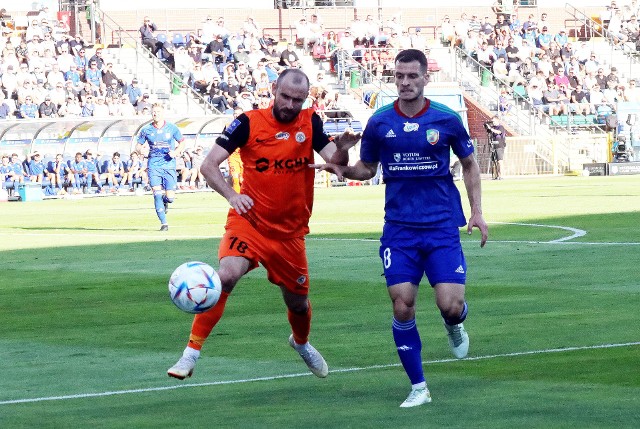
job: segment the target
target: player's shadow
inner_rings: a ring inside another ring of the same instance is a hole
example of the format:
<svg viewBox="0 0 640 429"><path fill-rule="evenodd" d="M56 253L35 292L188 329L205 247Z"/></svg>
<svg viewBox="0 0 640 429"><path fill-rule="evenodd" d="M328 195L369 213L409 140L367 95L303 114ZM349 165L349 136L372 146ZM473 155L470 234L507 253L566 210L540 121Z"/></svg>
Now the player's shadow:
<svg viewBox="0 0 640 429"><path fill-rule="evenodd" d="M59 231L57 230L66 231L108 231L112 232L133 231L138 231L145 232L152 231L148 228L120 228L120 227L116 229L112 228L84 227L64 227L54 226L52 227L19 227L15 229L18 229L28 231Z"/></svg>

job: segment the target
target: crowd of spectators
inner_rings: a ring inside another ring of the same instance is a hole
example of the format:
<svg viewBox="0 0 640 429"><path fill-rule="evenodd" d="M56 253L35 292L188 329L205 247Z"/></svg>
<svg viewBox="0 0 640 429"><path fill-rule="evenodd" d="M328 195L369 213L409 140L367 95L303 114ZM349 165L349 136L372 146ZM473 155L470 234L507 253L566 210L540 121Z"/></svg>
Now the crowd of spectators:
<svg viewBox="0 0 640 429"><path fill-rule="evenodd" d="M530 101L538 113L546 112L552 115L583 114L608 114L614 110L617 102L623 101L640 102L640 92L637 79L629 79L620 75L615 67L603 63L587 42L572 42L568 36L567 29L551 24L547 13L541 12L539 17L532 13L522 20L515 5L509 15L494 8L495 15L487 14L483 17L473 14L462 13L459 19L453 23L448 15L444 17L440 29L442 43L458 46L464 53L478 62L483 70L490 70L499 84L504 86L500 91L499 112L509 112L514 105L514 92ZM636 22L637 4L634 0L635 9L625 8L628 14L623 21L627 30ZM635 32L637 39L637 24Z"/></svg>
<svg viewBox="0 0 640 429"><path fill-rule="evenodd" d="M136 79L126 82L115 74L113 63L104 60L102 47L88 45L80 35L71 36L65 22L53 19L45 10L40 15L32 17L25 31L19 32L4 26L0 35L0 119L26 119L68 117L128 117L138 114L147 114L150 95L142 92Z"/></svg>

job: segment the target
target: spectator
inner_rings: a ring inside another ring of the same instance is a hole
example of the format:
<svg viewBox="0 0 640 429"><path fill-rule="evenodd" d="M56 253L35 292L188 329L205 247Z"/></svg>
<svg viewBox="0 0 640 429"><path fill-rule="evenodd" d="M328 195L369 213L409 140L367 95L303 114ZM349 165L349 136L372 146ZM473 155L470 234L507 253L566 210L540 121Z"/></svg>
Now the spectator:
<svg viewBox="0 0 640 429"><path fill-rule="evenodd" d="M236 106L244 111L253 110L254 108L255 101L250 91L242 91L236 99Z"/></svg>
<svg viewBox="0 0 640 429"><path fill-rule="evenodd" d="M136 115L136 111L135 108L129 99L129 96L125 94L121 98L121 103L120 112L123 117L132 117Z"/></svg>
<svg viewBox="0 0 640 429"><path fill-rule="evenodd" d="M216 38L206 45L202 56L211 60L219 67L226 62L227 58L227 54L225 52L225 47L223 41L222 35L216 35ZM220 72L223 70L219 70Z"/></svg>
<svg viewBox="0 0 640 429"><path fill-rule="evenodd" d="M0 92L0 119L10 119L12 114L11 110L9 106L5 101L5 96L1 89Z"/></svg>
<svg viewBox="0 0 640 429"><path fill-rule="evenodd" d="M549 50L550 44L552 40L552 36L548 30L548 26L544 26L543 28L542 26L542 31L538 37L537 40L537 47L545 51L546 52Z"/></svg>
<svg viewBox="0 0 640 429"><path fill-rule="evenodd" d="M150 98L149 94L145 93L144 95L143 93L142 99L137 103L136 107L136 111L138 115L140 115L144 114L145 109L147 110L147 114L150 113L151 105Z"/></svg>
<svg viewBox="0 0 640 429"><path fill-rule="evenodd" d="M233 62L236 64L242 63L240 62L246 63L249 61L249 57L247 51L247 50L244 45L240 44L241 45L238 45L237 49L233 54Z"/></svg>
<svg viewBox="0 0 640 429"><path fill-rule="evenodd" d="M591 111L598 112L601 107L606 105L606 104L603 92L599 89L601 88L599 84L595 84L591 89L589 93L589 100L591 107Z"/></svg>
<svg viewBox="0 0 640 429"><path fill-rule="evenodd" d="M104 67L105 63L105 62L102 55L103 55L103 49L101 48L97 48L94 54L89 60L90 64L94 61L97 65L98 70L102 71Z"/></svg>
<svg viewBox="0 0 640 429"><path fill-rule="evenodd" d="M493 64L492 69L493 73L498 80L506 81L508 77L509 72L504 57L499 57Z"/></svg>
<svg viewBox="0 0 640 429"><path fill-rule="evenodd" d="M580 114L587 115L591 112L591 106L588 99L587 94L582 87L583 86L579 86L572 90L571 97L571 101L573 109L576 114Z"/></svg>
<svg viewBox="0 0 640 429"><path fill-rule="evenodd" d="M467 16L467 14L463 12L461 15L460 19L455 22L454 26L455 36L455 40L454 42L456 46L460 46L466 38L468 34L469 28L469 22Z"/></svg>
<svg viewBox="0 0 640 429"><path fill-rule="evenodd" d="M66 104L63 105L59 110L60 115L64 117L75 118L81 117L82 110L78 102L78 98L76 97L68 96L66 100Z"/></svg>
<svg viewBox="0 0 640 429"><path fill-rule="evenodd" d="M69 40L68 44L69 46L69 53L78 56L81 50L85 49L86 42L84 40L81 35L77 34L76 34L74 38Z"/></svg>
<svg viewBox="0 0 640 429"><path fill-rule="evenodd" d="M98 68L97 62L91 60L89 69L86 70L85 75L85 82L91 83L94 87L99 88L102 81L102 72Z"/></svg>
<svg viewBox="0 0 640 429"><path fill-rule="evenodd" d="M448 15L445 15L439 29L441 43L446 46L450 46L455 38L455 30L453 24L452 24ZM488 18L489 17L485 17L485 23Z"/></svg>
<svg viewBox="0 0 640 429"><path fill-rule="evenodd" d="M78 88L82 86L83 86L82 81L83 76L81 74L77 69L77 65L75 63L70 65L70 70L65 73L64 78L65 76L65 81L69 81L72 83L72 87L74 88Z"/></svg>
<svg viewBox="0 0 640 429"><path fill-rule="evenodd" d="M46 95L44 101L40 105L38 109L38 113L40 118L53 118L58 117L58 109L56 104L52 103L50 95Z"/></svg>
<svg viewBox="0 0 640 429"><path fill-rule="evenodd" d="M640 89L638 86L638 81L635 79L631 79L629 82L629 87L625 92L625 101L636 103L640 103Z"/></svg>
<svg viewBox="0 0 640 429"><path fill-rule="evenodd" d="M137 106L139 102L143 99L143 94L141 90L138 86L138 79L134 78L129 86L125 90L125 92L128 97L129 103L134 106Z"/></svg>
<svg viewBox="0 0 640 429"><path fill-rule="evenodd" d="M543 100L544 104L548 107L549 115L557 115L561 114L565 115L568 114L568 105L566 97L558 89L555 84L551 83L548 87L547 91L544 91L543 96Z"/></svg>
<svg viewBox="0 0 640 429"><path fill-rule="evenodd" d="M209 89L209 101L219 112L224 113L231 108L221 88L220 76L214 77Z"/></svg>
<svg viewBox="0 0 640 429"><path fill-rule="evenodd" d="M286 49L282 51L280 58L279 65L289 68L296 68L299 66L298 62L299 58L294 49L293 43L288 43Z"/></svg>
<svg viewBox="0 0 640 429"><path fill-rule="evenodd" d="M236 108L236 99L239 95L240 89L235 76L232 75L228 77L226 82L221 82L220 88L227 101L227 105L228 103L231 108Z"/></svg>
<svg viewBox="0 0 640 429"><path fill-rule="evenodd" d="M338 42L338 47L346 51L351 54L353 53L355 45L355 39L352 35L350 29L347 28L344 32L344 34ZM279 65L286 65L282 63L282 59ZM386 43L388 44L388 39Z"/></svg>
<svg viewBox="0 0 640 429"><path fill-rule="evenodd" d="M228 48L230 47L229 42L229 38L231 34L231 31L225 27L225 22L223 17L219 17L216 21L215 25L213 27L212 31L214 37L221 34L223 41L224 45ZM212 39L207 40L203 40L204 44L210 42Z"/></svg>
<svg viewBox="0 0 640 429"><path fill-rule="evenodd" d="M123 94L124 96L124 91L120 85L119 85L117 80L112 80L107 88L105 93L105 97L110 98L115 98L120 99Z"/></svg>
<svg viewBox="0 0 640 429"><path fill-rule="evenodd" d="M143 45L148 49L155 55L161 47L162 43L158 41L158 40L155 34L158 28L156 24L152 22L148 16L144 16L143 25L140 27L139 32L141 36L141 41Z"/></svg>
<svg viewBox="0 0 640 429"><path fill-rule="evenodd" d="M606 78L606 80L609 82L614 82L616 85L620 83L620 79L617 73L617 68L615 67L611 67L609 76L608 74Z"/></svg>
<svg viewBox="0 0 640 429"><path fill-rule="evenodd" d="M85 48L80 48L75 58L75 62L77 67L77 70L80 75L81 80L84 80L85 73L89 65L89 61L86 56L86 52Z"/></svg>
<svg viewBox="0 0 640 429"><path fill-rule="evenodd" d="M216 35L215 30L217 26L212 17L208 15L202 25L202 28L200 34L200 43L207 44L214 40ZM195 34L194 37L195 40Z"/></svg>
<svg viewBox="0 0 640 429"><path fill-rule="evenodd" d="M88 93L85 97L81 104L81 116L84 117L89 117L93 116L93 113L95 109L95 104L94 102L95 96L90 93Z"/></svg>
<svg viewBox="0 0 640 429"><path fill-rule="evenodd" d="M20 106L20 117L24 119L34 119L39 117L38 105L34 103L32 96L26 96L23 103Z"/></svg>
<svg viewBox="0 0 640 429"><path fill-rule="evenodd" d="M567 33L565 28L561 28L558 33L554 36L554 40L561 46L559 47L563 47L569 42L568 39Z"/></svg>
<svg viewBox="0 0 640 429"><path fill-rule="evenodd" d="M110 113L109 108L106 104L105 98L101 96L99 96L95 98L96 102L96 103L94 107L93 116L96 117L105 118L110 116Z"/></svg>

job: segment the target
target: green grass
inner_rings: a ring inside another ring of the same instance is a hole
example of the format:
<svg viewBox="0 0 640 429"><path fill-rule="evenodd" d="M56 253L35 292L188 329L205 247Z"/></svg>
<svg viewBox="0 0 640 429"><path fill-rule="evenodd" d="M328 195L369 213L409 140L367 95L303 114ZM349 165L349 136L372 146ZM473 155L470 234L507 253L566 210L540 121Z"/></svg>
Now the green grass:
<svg viewBox="0 0 640 429"><path fill-rule="evenodd" d="M0 204L0 342L0 428L138 427L363 428L411 427L538 428L634 428L640 426L640 284L637 273L640 256L640 176L592 178L570 177L482 182L484 214L490 225L490 242L481 250L478 232L461 235L469 267L467 296L471 309L466 325L471 337L470 360L453 361L427 281L419 292L418 321L424 346L425 370L434 401L417 409L399 409L410 385L399 363L390 332L391 310L377 253L383 213L383 187L352 187L317 190L308 244L314 312L312 341L327 359L332 373L324 380L314 378L286 342L289 330L280 293L267 282L263 268L246 275L233 293L224 316L207 343L193 378L181 382L166 377L166 370L180 355L188 335L192 317L177 310L168 299L166 284L171 271L182 262L201 259L217 266L216 257L227 209L226 201L211 193L181 194L169 213L171 231L160 235L150 197L120 197Z"/></svg>

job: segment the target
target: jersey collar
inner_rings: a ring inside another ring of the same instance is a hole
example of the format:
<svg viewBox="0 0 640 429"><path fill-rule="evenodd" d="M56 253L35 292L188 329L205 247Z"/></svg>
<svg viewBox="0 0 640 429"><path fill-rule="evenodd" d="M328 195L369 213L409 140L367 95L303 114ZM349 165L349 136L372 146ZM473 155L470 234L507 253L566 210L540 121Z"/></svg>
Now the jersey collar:
<svg viewBox="0 0 640 429"><path fill-rule="evenodd" d="M425 104L422 110L417 113L412 117L410 117L406 115L400 110L399 105L399 101L397 98L394 102L394 108L397 114L403 117L408 118L414 118L422 115L429 109L430 105L430 101L429 99L425 97Z"/></svg>

